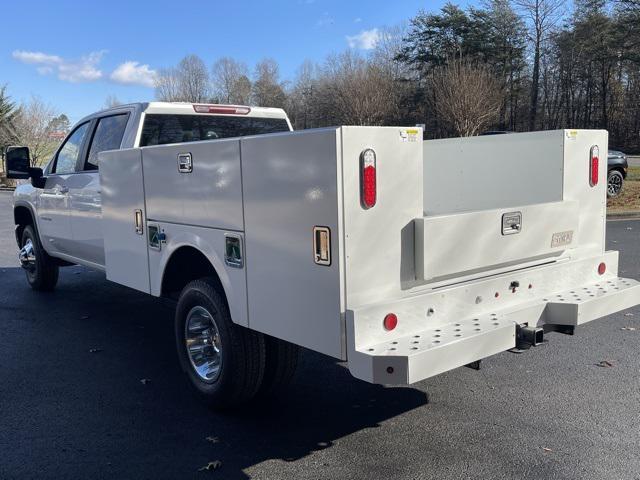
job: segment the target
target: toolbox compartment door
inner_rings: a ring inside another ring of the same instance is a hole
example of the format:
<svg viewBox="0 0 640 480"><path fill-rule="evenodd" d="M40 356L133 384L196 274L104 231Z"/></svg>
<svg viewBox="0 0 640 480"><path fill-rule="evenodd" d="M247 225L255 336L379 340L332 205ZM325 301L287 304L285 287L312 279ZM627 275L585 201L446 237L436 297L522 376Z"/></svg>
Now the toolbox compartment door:
<svg viewBox="0 0 640 480"><path fill-rule="evenodd" d="M146 217L144 196L142 158L140 149L128 149L127 150L100 152L99 157L99 167L102 201L102 223L104 240L106 277L109 280L150 294L149 265L147 243Z"/></svg>
<svg viewBox="0 0 640 480"><path fill-rule="evenodd" d="M579 203L572 201L562 201L515 207L421 217L415 220L415 242L416 275L418 279L431 280L472 274L492 269L558 257L567 249L575 248L578 242Z"/></svg>

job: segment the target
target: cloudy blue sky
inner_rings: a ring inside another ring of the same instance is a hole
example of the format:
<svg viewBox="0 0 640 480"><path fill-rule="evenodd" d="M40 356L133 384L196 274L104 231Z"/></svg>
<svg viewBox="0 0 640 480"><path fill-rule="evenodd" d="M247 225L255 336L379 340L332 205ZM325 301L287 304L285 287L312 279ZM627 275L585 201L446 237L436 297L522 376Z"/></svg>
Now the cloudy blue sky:
<svg viewBox="0 0 640 480"><path fill-rule="evenodd" d="M72 121L103 107L107 95L113 95L123 102L152 100L154 93L152 86L155 72L160 68L175 65L185 54L196 53L210 66L218 57L231 56L251 66L262 57L273 57L279 62L284 79L293 78L297 67L306 59L322 61L328 54L350 48L365 50L373 46L379 29L406 21L420 10L436 11L444 4L444 0L427 1L407 0L326 0L164 1L38 1L12 0L4 3L0 34L0 85L7 84L9 94L17 101L27 100L31 95L37 95L71 117ZM462 6L477 2L460 0Z"/></svg>

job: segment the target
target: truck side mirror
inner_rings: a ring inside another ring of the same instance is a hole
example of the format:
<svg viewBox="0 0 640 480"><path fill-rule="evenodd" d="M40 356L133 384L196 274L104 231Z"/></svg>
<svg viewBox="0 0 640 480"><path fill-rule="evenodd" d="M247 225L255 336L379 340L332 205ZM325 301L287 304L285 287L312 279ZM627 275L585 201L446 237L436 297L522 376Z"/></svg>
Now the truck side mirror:
<svg viewBox="0 0 640 480"><path fill-rule="evenodd" d="M28 147L16 146L11 146L6 148L5 159L7 178L12 179L26 179L31 178L32 185L37 188L43 188L46 180L43 176L43 172L41 168L31 167L30 152Z"/></svg>
<svg viewBox="0 0 640 480"><path fill-rule="evenodd" d="M29 147L13 146L6 147L5 160L5 169L8 179L27 179L31 177L31 167Z"/></svg>

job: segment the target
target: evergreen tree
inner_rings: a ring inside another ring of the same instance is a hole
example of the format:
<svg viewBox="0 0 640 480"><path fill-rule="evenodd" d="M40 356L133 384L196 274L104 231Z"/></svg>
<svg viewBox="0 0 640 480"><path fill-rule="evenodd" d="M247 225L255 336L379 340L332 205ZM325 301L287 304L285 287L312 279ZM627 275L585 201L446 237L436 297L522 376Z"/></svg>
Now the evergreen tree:
<svg viewBox="0 0 640 480"><path fill-rule="evenodd" d="M0 87L0 154L4 154L5 148L16 141L16 136L14 122L17 114L17 110L15 105L6 93L6 85Z"/></svg>

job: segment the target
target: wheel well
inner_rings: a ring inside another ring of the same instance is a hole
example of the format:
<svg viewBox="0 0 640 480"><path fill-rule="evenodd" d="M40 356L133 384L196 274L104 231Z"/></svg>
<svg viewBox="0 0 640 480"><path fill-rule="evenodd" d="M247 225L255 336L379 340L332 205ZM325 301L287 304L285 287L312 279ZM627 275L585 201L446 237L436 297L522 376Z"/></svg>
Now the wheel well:
<svg viewBox="0 0 640 480"><path fill-rule="evenodd" d="M614 170L617 171L622 174L624 180L625 178L626 180L626 173L622 167L616 166L609 169L609 172Z"/></svg>
<svg viewBox="0 0 640 480"><path fill-rule="evenodd" d="M177 299L183 288L191 281L198 279L207 277L212 279L216 288L226 301L226 296L220 279L215 269L206 256L196 248L185 246L177 249L171 256L165 268L162 280L161 295L164 297Z"/></svg>
<svg viewBox="0 0 640 480"><path fill-rule="evenodd" d="M28 225L32 225L36 228L32 214L29 208L24 206L18 206L14 208L14 222L18 227L16 234L16 238L21 238L24 228Z"/></svg>

